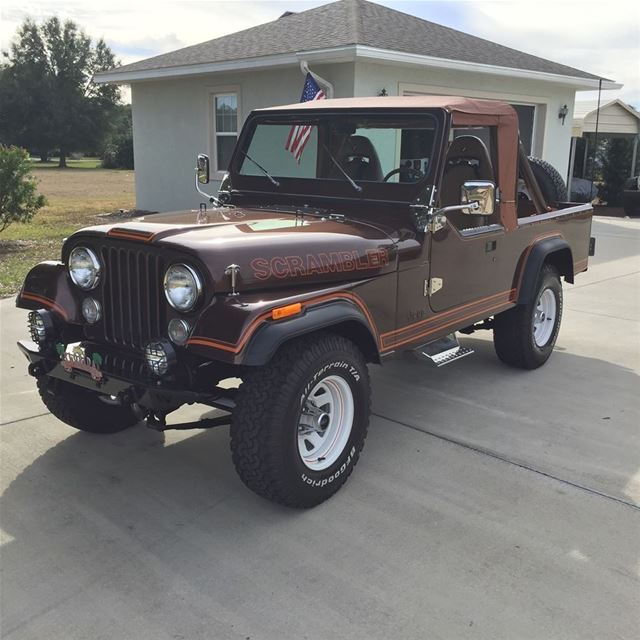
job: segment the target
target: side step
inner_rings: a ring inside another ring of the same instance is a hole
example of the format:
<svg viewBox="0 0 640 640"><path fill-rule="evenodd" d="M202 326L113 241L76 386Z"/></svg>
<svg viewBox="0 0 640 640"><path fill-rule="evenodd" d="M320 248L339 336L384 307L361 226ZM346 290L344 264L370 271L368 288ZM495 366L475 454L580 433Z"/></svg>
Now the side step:
<svg viewBox="0 0 640 640"><path fill-rule="evenodd" d="M460 346L454 332L445 337L441 338L415 349L414 352L419 359L428 361L434 364L438 367L444 366L474 353L474 349Z"/></svg>

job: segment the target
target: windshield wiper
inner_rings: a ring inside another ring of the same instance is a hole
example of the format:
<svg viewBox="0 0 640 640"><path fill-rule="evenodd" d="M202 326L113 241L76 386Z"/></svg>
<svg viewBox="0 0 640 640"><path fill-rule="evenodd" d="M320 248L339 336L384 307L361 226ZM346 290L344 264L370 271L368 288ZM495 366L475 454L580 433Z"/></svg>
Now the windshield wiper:
<svg viewBox="0 0 640 640"><path fill-rule="evenodd" d="M329 156L332 161L342 174L353 187L356 191L361 192L363 188L357 184L346 172L327 147L323 142L323 146L326 152Z"/></svg>
<svg viewBox="0 0 640 640"><path fill-rule="evenodd" d="M274 186L279 187L280 183L268 173L268 171L263 167L247 153L243 151L240 152L261 171L270 181Z"/></svg>

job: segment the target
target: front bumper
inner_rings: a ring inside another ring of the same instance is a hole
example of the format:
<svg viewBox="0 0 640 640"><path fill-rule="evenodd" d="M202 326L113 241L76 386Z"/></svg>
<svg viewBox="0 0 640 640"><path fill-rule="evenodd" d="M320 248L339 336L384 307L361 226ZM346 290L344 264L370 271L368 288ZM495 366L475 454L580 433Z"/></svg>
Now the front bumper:
<svg viewBox="0 0 640 640"><path fill-rule="evenodd" d="M88 354L100 353L101 361L99 368L80 367L62 360L54 350L41 350L37 344L29 340L21 340L16 343L29 362L29 374L35 377L49 376L91 391L116 398L124 405L136 405L149 413L169 413L184 404L200 403L228 411L234 408L235 390L218 387L216 383L233 373L226 370L213 370L211 364L198 367L184 365L173 375L160 378L153 376L147 369L143 359L131 353L113 350L103 345L86 342L77 344Z"/></svg>

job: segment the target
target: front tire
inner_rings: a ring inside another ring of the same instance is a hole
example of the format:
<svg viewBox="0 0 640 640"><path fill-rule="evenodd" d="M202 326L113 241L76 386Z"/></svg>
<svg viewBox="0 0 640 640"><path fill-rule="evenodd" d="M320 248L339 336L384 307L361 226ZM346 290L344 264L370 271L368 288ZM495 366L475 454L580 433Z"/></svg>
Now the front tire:
<svg viewBox="0 0 640 640"><path fill-rule="evenodd" d="M296 508L310 508L331 497L345 482L356 464L366 436L370 412L370 386L367 366L361 353L353 343L337 334L319 334L310 338L295 340L281 348L271 362L248 372L239 390L231 427L231 446L234 466L245 485L259 495L277 503Z"/></svg>
<svg viewBox="0 0 640 640"><path fill-rule="evenodd" d="M550 356L556 341L560 326L562 314L562 287L559 275L555 268L547 264L541 270L536 289L531 302L525 305L520 305L497 315L494 321L494 347L499 358L510 366L526 369L534 369L544 364Z"/></svg>
<svg viewBox="0 0 640 640"><path fill-rule="evenodd" d="M107 434L119 432L136 424L139 420L131 409L115 403L103 401L99 394L59 379L42 376L37 379L38 391L45 406L55 417L78 430L98 434Z"/></svg>

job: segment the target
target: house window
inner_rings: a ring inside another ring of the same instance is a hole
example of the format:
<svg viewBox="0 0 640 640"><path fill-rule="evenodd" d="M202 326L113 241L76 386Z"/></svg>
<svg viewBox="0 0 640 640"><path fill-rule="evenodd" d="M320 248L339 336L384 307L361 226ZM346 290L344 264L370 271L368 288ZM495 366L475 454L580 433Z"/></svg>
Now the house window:
<svg viewBox="0 0 640 640"><path fill-rule="evenodd" d="M238 97L236 93L213 94L213 119L215 168L218 172L226 171L228 167L234 147L238 137Z"/></svg>

